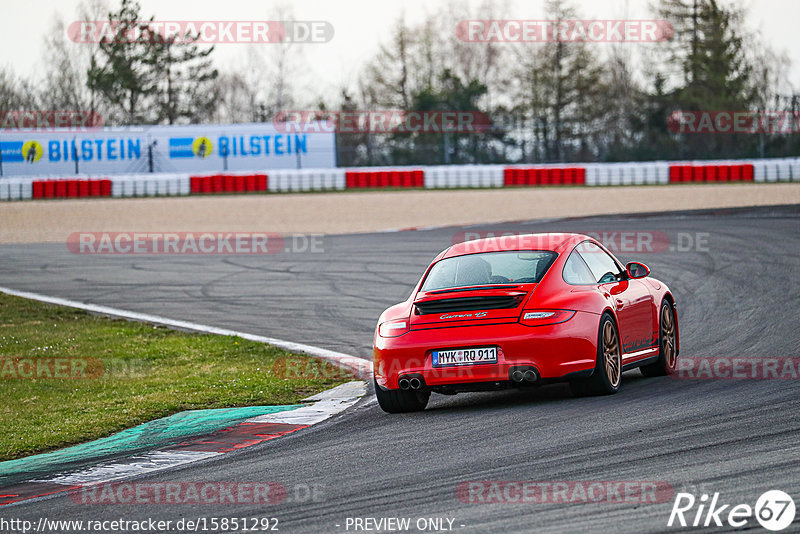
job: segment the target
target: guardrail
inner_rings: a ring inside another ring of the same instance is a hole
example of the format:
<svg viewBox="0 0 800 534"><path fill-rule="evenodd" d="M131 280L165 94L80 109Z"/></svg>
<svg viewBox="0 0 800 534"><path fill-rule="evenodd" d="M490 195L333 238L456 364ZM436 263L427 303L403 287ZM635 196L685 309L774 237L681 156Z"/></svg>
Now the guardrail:
<svg viewBox="0 0 800 534"><path fill-rule="evenodd" d="M738 161L598 163L569 165L472 165L281 170L200 174L179 173L137 174L109 176L56 176L0 178L0 200L108 197L141 197L231 193L320 191L354 189L411 188L441 189L446 188L471 188L589 186L664 185L675 183L782 182L800 181L800 158Z"/></svg>

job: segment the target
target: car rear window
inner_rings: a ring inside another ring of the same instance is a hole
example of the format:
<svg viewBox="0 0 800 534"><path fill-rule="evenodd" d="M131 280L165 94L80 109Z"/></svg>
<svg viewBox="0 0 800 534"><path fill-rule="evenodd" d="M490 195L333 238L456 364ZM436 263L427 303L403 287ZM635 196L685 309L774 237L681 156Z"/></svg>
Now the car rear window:
<svg viewBox="0 0 800 534"><path fill-rule="evenodd" d="M446 258L436 263L431 269L422 286L421 291L488 285L495 285L529 283L539 283L558 255L550 251L513 251L475 254Z"/></svg>

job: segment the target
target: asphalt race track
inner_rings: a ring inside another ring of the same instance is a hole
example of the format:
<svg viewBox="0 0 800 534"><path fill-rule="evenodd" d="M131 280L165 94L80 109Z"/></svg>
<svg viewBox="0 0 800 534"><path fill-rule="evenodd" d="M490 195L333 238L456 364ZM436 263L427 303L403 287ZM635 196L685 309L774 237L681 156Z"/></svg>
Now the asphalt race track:
<svg viewBox="0 0 800 534"><path fill-rule="evenodd" d="M668 378L645 379L636 370L625 374L621 392L615 396L576 399L560 384L530 391L434 396L428 410L419 414L391 416L382 413L371 396L347 413L304 431L212 461L142 479L152 481L277 481L289 488L318 484L319 497L311 502L286 502L270 507L251 505L83 505L64 495L5 508L2 515L28 519L180 519L186 517L278 517L280 532L344 532L347 517L453 517L456 532L666 532L673 501L656 504L481 504L461 502L455 493L459 482L478 480L535 481L665 481L677 491L719 493L721 503L752 505L765 490L780 489L796 497L800 494L800 380L687 380ZM292 252L266 256L75 256L62 245L0 246L0 285L296 341L370 358L373 325L382 309L405 298L426 264L463 229L445 228L420 231L325 237L324 253ZM681 356L800 357L797 310L800 297L800 206L541 221L465 229L498 231L665 232L678 250L639 254L619 253L620 260L640 259L649 265L654 276L669 284L677 297L681 331ZM763 531L753 518L748 529Z"/></svg>

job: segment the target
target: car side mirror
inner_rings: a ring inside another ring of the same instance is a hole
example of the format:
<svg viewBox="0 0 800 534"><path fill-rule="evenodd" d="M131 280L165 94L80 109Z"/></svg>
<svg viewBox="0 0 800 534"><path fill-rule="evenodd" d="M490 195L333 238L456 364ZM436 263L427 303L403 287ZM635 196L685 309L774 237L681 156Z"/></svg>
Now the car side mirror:
<svg viewBox="0 0 800 534"><path fill-rule="evenodd" d="M649 276L650 270L645 264L637 262L629 262L626 267L627 274L630 279L640 279Z"/></svg>

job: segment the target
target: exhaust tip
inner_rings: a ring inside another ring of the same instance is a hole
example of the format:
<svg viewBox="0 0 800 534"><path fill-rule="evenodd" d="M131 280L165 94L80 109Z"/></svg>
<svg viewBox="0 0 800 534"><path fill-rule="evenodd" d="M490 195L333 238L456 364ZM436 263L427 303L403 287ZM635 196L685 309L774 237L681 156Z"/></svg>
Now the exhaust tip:
<svg viewBox="0 0 800 534"><path fill-rule="evenodd" d="M421 388L422 384L421 380L415 377L408 380L409 386L412 389L417 390Z"/></svg>
<svg viewBox="0 0 800 534"><path fill-rule="evenodd" d="M540 378L538 370L532 366L521 366L510 369L510 380L514 383L520 385L527 385L536 383Z"/></svg>
<svg viewBox="0 0 800 534"><path fill-rule="evenodd" d="M407 379L403 378L399 380L398 384L400 389L405 391L406 390L410 389L410 381Z"/></svg>

